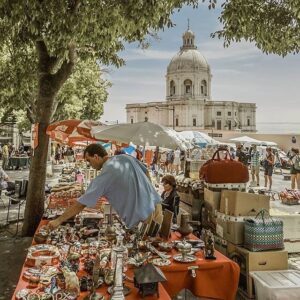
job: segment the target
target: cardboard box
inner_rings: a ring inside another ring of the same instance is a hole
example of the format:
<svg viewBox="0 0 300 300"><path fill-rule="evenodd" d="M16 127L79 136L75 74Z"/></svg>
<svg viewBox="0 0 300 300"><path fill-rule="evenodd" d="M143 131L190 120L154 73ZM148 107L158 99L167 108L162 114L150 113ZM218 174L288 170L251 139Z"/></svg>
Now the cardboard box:
<svg viewBox="0 0 300 300"><path fill-rule="evenodd" d="M240 245L244 243L244 221L233 221L217 218L216 233L221 237L230 242L234 244Z"/></svg>
<svg viewBox="0 0 300 300"><path fill-rule="evenodd" d="M239 285L245 292L249 298L254 298L254 291L253 280L250 275L250 271L259 271L280 270L284 270L288 269L288 252L284 250L269 251L259 252L252 252L244 248L234 245L231 243L227 243L227 251L228 257L232 259L240 265L240 280Z"/></svg>
<svg viewBox="0 0 300 300"><path fill-rule="evenodd" d="M212 191L206 188L204 188L204 200L210 204L214 212L216 210L218 211L220 208L221 192Z"/></svg>
<svg viewBox="0 0 300 300"><path fill-rule="evenodd" d="M258 213L261 209L265 209L269 211L270 205L270 196L262 195L258 194L235 191L223 190L221 194L220 208L220 212L228 215L237 216L247 216L250 212L254 210Z"/></svg>
<svg viewBox="0 0 300 300"><path fill-rule="evenodd" d="M280 270L284 270L288 269L288 252L285 250L263 251L264 252L252 252L244 248L239 246L234 246L231 242L230 246L232 247L228 247L229 254L229 258L232 258L232 256L240 257L245 263L244 271L241 266L241 272L247 273L247 274L251 271L259 271Z"/></svg>

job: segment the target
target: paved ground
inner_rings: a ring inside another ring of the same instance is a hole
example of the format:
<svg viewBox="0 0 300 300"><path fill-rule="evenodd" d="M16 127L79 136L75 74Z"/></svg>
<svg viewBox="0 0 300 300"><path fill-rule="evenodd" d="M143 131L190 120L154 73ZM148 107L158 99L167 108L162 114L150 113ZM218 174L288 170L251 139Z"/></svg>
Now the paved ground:
<svg viewBox="0 0 300 300"><path fill-rule="evenodd" d="M0 300L6 300L11 299L12 294L15 289L26 254L26 249L31 245L31 238L23 238L19 236L19 233L15 235L17 227L15 223L10 224L9 227L5 226L7 215L8 198L4 195L2 197L3 201L0 204L0 255L1 259L0 270ZM272 211L282 213L296 214L300 213L300 205L292 206L288 206L281 204L279 200L271 202ZM274 182L273 186L273 190L280 191L286 187L290 188L290 181L284 181L282 175L275 174L273 177ZM7 171L8 174L12 180L28 179L28 170L23 170L21 171ZM17 219L18 205L13 205L10 210L9 221L12 222ZM47 179L47 183L51 184L57 181L57 176L52 177L54 178ZM21 205L20 214L22 220L22 218L25 205ZM261 174L261 183L263 186L263 174ZM22 221L19 225L19 229L22 224ZM236 299L240 299L238 295Z"/></svg>
<svg viewBox="0 0 300 300"><path fill-rule="evenodd" d="M33 238L25 238L20 236L20 230L22 226L23 216L25 206L24 202L20 207L20 222L16 223L19 205L15 204L10 207L9 219L10 225L7 226L8 197L3 193L0 203L0 256L1 260L0 267L0 300L9 300L12 296L19 278L22 267L27 253L27 249L31 244ZM12 181L26 179L28 179L29 171L27 170L22 170L18 171L6 171ZM52 183L57 182L57 175L52 178L47 178L47 183L51 185Z"/></svg>

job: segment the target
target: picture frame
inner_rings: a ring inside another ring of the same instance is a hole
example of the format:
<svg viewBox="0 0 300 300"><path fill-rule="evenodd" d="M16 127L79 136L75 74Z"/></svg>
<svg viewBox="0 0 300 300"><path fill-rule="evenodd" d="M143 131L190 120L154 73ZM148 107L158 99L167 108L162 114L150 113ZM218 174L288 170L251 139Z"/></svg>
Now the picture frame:
<svg viewBox="0 0 300 300"><path fill-rule="evenodd" d="M168 240L171 234L172 221L173 219L174 213L169 210L165 209L163 215L164 213L163 220L160 230L160 236L164 239Z"/></svg>

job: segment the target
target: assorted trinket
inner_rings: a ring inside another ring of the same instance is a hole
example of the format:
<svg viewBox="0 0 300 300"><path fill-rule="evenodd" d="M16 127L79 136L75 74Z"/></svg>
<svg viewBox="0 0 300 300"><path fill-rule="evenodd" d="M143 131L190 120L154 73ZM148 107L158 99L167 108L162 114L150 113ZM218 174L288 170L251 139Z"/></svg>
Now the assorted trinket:
<svg viewBox="0 0 300 300"><path fill-rule="evenodd" d="M121 293L125 297L131 290L123 284L127 265L137 268L134 273L134 285L139 289L139 293L142 297L148 295L158 294L158 283L166 280L162 272L157 267L168 267L171 263L171 259L178 262L185 263L195 262L197 258L194 253L204 246L202 242L184 239L170 243L162 240L155 236L145 238L145 226L135 227L132 231L125 228L110 215L107 223L95 216L80 214L75 217L74 221L61 226L49 233L46 227L40 227L33 240L39 245L30 246L26 260L26 265L30 267L23 273L23 277L28 283L28 289L21 289L16 295L16 299L57 299L76 299L80 292L89 292L85 299L104 299L104 295L95 291L101 286L105 284L112 299ZM214 247L213 238L209 232L203 232L203 238L205 243L204 254L206 259L214 259ZM183 237L187 237L192 231L188 218L183 218L179 231ZM48 215L57 213L56 209L48 210ZM84 267L85 275L80 272L80 266Z"/></svg>
<svg viewBox="0 0 300 300"><path fill-rule="evenodd" d="M204 243L205 243L204 252L205 259L208 259L215 260L216 258L214 254L215 253L214 242L214 238L212 232L209 230L203 230L202 232Z"/></svg>
<svg viewBox="0 0 300 300"><path fill-rule="evenodd" d="M138 288L139 290L139 294L143 297L149 295L154 295L156 294L158 298L159 296L159 292L158 283L161 282L166 281L166 278L161 270L156 267L152 264L147 264L139 268L134 271L134 286Z"/></svg>

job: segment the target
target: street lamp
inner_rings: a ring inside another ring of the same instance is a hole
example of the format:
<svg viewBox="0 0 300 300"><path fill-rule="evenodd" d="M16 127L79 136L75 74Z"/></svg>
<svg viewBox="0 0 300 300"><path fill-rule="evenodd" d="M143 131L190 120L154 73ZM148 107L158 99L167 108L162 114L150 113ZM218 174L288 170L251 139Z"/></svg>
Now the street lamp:
<svg viewBox="0 0 300 300"><path fill-rule="evenodd" d="M154 107L158 110L163 110L163 109L167 110L172 111L172 121L173 119L172 126L173 130L175 130L175 107L174 104L172 108L166 107L162 107L156 106Z"/></svg>

